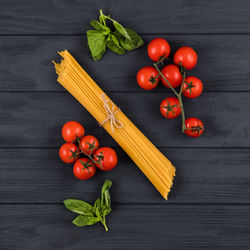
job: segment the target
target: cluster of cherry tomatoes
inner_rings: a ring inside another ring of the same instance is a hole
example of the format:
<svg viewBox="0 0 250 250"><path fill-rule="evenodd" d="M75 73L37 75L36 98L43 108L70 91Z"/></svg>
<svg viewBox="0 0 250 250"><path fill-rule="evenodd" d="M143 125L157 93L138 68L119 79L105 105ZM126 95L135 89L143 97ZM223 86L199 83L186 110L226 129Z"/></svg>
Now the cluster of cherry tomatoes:
<svg viewBox="0 0 250 250"><path fill-rule="evenodd" d="M163 62L170 54L170 45L164 38L155 38L149 44L147 50L148 55L152 61L156 62L155 67L148 66L139 70L137 74L137 82L142 89L149 90L154 89L159 84L160 80L165 87L174 89L181 86L181 93L176 93L177 97L168 97L161 102L160 107L160 111L163 116L168 119L172 119L178 117L182 112L182 105L180 104L181 94L188 98L192 99L200 96L203 90L203 85L201 80L194 76L190 76L186 77L186 71L194 68L197 63L198 57L196 52L190 47L180 47L175 53L173 59L173 64L169 64L165 66L159 71L158 64ZM197 118L192 117L185 120L185 134L192 137L197 137L204 133L204 124Z"/></svg>
<svg viewBox="0 0 250 250"><path fill-rule="evenodd" d="M86 180L94 176L96 172L96 167L104 171L108 171L114 168L117 164L118 160L116 152L112 148L108 147L99 147L99 142L97 138L91 135L85 135L85 130L83 126L79 123L75 121L70 121L65 123L62 129L62 137L66 142L60 147L59 154L61 160L66 163L74 163L73 172L76 178L82 180Z"/></svg>

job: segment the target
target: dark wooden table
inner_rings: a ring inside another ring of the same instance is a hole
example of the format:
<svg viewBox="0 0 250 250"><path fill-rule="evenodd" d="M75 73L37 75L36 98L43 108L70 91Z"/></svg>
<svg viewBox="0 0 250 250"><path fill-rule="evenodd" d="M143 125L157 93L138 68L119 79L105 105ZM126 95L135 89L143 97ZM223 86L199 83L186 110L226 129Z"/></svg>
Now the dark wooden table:
<svg viewBox="0 0 250 250"><path fill-rule="evenodd" d="M212 1L185 0L165 1L136 1L132 0L120 1L68 1L50 0L32 1L16 0L8 1L1 0L0 17L0 220L0 249L199 249L249 249L250 241L250 59L250 2L246 0L230 1L226 0ZM193 46L199 53L199 63L191 73L204 81L204 93L197 100L185 100L187 116L198 116L206 125L205 135L197 139L188 138L180 133L180 120L167 121L160 115L159 104L162 99L172 94L164 87L146 93L137 86L135 77L138 69L152 64L146 54L146 47L122 56L107 52L101 61L93 62L88 53L85 33L90 27L87 23L96 17L100 8L141 34L147 43L155 37L167 38L173 50L181 46ZM59 58L56 52L67 48L88 72L131 119L176 166L177 174L173 188L168 201L164 201L143 174L79 103L58 84L51 60ZM97 136L103 145L115 147L119 157L119 164L114 171L99 174L89 181L77 181L72 174L72 167L61 163L58 157L58 149L63 141L60 134L61 126L69 120L77 120L84 125L88 133ZM114 182L111 190L113 213L107 218L110 232L106 233L101 225L79 228L70 223L75 216L65 209L61 201L67 198L79 198L93 203L105 178L109 178Z"/></svg>

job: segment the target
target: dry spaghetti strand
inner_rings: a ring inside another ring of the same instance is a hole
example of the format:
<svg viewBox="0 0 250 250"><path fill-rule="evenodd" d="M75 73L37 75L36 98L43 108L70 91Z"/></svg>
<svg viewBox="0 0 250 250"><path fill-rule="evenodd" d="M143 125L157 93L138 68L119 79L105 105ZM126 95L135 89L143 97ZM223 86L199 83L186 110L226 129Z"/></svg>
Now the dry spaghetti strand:
<svg viewBox="0 0 250 250"><path fill-rule="evenodd" d="M63 57L60 63L55 63L56 72L58 75L58 82L76 98L95 118L124 150L147 177L166 200L167 198L173 183L173 179L175 175L175 169L171 162L146 138L143 134L109 98L77 62L67 50L58 53ZM111 104L112 110L107 109L107 103ZM103 97L105 94L105 101Z"/></svg>

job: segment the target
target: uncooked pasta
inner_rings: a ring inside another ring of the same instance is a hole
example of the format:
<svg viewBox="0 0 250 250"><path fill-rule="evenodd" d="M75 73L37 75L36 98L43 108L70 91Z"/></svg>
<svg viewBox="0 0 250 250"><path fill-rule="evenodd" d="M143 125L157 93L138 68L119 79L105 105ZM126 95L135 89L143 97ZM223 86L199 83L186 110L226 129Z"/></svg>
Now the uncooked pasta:
<svg viewBox="0 0 250 250"><path fill-rule="evenodd" d="M77 62L67 50L58 53L63 57L60 63L55 63L56 72L58 75L58 82L80 102L89 112L105 129L123 149L146 176L166 200L168 198L168 194L172 186L175 173L175 169L171 162L147 139L144 135L110 99Z"/></svg>

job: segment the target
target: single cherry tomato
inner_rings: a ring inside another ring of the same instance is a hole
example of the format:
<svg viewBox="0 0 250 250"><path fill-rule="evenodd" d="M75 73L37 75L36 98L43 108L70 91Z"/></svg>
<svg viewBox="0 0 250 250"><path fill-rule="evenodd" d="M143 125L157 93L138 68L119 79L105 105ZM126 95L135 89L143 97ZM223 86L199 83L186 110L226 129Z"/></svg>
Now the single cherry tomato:
<svg viewBox="0 0 250 250"><path fill-rule="evenodd" d="M65 123L62 129L62 135L63 139L67 142L73 142L78 138L80 138L84 136L85 132L85 130L83 126L79 123L75 121L70 121L66 123Z"/></svg>
<svg viewBox="0 0 250 250"><path fill-rule="evenodd" d="M200 120L196 118L192 117L190 118L189 118L185 120L185 124L187 129L185 130L185 134L191 137L198 137L202 135L204 131L204 126L201 120Z"/></svg>
<svg viewBox="0 0 250 250"><path fill-rule="evenodd" d="M165 39L161 38L155 38L157 39L153 39L149 44L147 48L147 52L150 59L156 62L160 60L163 57L167 58L169 56L170 52L170 46L168 42Z"/></svg>
<svg viewBox="0 0 250 250"><path fill-rule="evenodd" d="M153 67L147 66L149 67L145 67L139 70L137 74L137 82L140 87L144 89L149 90L154 88L158 85L159 81L158 71Z"/></svg>
<svg viewBox="0 0 250 250"><path fill-rule="evenodd" d="M178 117L181 113L181 109L180 104L178 98L174 97L169 97L165 99L161 102L160 109L160 111L163 116L168 119L172 119Z"/></svg>
<svg viewBox="0 0 250 250"><path fill-rule="evenodd" d="M161 72L163 72L162 73L171 85L174 89L175 88L181 85L183 79L181 73L179 69L176 65L172 64L171 64L164 67ZM168 84L162 76L161 77L161 81L165 87L170 88Z"/></svg>
<svg viewBox="0 0 250 250"><path fill-rule="evenodd" d="M91 135L87 135L83 137L80 142L80 146L81 150L83 150L86 154L91 155L99 148L99 142L97 138Z"/></svg>
<svg viewBox="0 0 250 250"><path fill-rule="evenodd" d="M114 168L117 164L118 160L116 152L111 148L107 147L101 147L95 152L94 159L95 161L99 161L99 164L97 163L94 164L100 169L104 171L108 171Z"/></svg>
<svg viewBox="0 0 250 250"><path fill-rule="evenodd" d="M203 85L201 80L196 77L192 76L189 76L185 78L185 82L183 86L183 93L187 98L191 98L192 99L197 97L200 96L203 90Z"/></svg>
<svg viewBox="0 0 250 250"><path fill-rule="evenodd" d="M78 157L79 159L78 152L78 148L75 144L71 143L66 143L62 145L59 150L59 155L61 160L66 163L73 163Z"/></svg>
<svg viewBox="0 0 250 250"><path fill-rule="evenodd" d="M73 168L73 172L76 178L80 179L81 180L85 180L89 179L94 176L94 175L96 172L96 168L90 160L86 158L81 158L76 161Z"/></svg>
<svg viewBox="0 0 250 250"><path fill-rule="evenodd" d="M182 47L178 49L174 55L174 63L179 66L181 65L182 66L186 69L189 70L193 68L194 68L197 63L198 58L197 54L194 49L193 49L190 47Z"/></svg>

